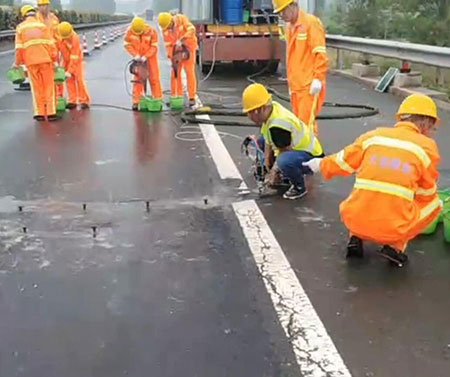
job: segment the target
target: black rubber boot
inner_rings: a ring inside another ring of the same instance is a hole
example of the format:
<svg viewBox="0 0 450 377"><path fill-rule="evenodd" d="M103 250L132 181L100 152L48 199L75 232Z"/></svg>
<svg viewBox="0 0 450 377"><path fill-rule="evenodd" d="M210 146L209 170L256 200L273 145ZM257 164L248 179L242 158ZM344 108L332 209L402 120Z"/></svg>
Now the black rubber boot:
<svg viewBox="0 0 450 377"><path fill-rule="evenodd" d="M84 103L80 105L81 109L85 110L90 108L90 105L85 103Z"/></svg>
<svg viewBox="0 0 450 377"><path fill-rule="evenodd" d="M134 111L138 111L139 109L139 108L138 104L133 104L132 107L133 112Z"/></svg>
<svg viewBox="0 0 450 377"><path fill-rule="evenodd" d="M33 120L40 121L45 121L45 116L39 115L37 115L33 117L35 119Z"/></svg>
<svg viewBox="0 0 450 377"><path fill-rule="evenodd" d="M69 103L66 105L66 109L75 109L77 106L77 104L73 103Z"/></svg>
<svg viewBox="0 0 450 377"><path fill-rule="evenodd" d="M61 120L62 118L61 116L54 114L53 115L49 115L48 117L48 121L52 122L55 121Z"/></svg>
<svg viewBox="0 0 450 377"><path fill-rule="evenodd" d="M351 236L347 246L347 253L346 258L363 258L364 256L363 241L359 238L355 236Z"/></svg>
<svg viewBox="0 0 450 377"><path fill-rule="evenodd" d="M391 246L386 245L382 247L382 248L379 252L381 255L390 261L390 263L398 267L402 267L406 264L408 263L408 257L406 254L399 251L391 247Z"/></svg>

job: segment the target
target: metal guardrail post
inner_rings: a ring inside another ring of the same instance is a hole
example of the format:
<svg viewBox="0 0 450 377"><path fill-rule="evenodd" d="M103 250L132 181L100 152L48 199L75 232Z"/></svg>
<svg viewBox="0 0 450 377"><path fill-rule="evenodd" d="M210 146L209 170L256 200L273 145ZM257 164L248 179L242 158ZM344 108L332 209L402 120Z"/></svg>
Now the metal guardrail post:
<svg viewBox="0 0 450 377"><path fill-rule="evenodd" d="M343 54L341 49L337 49L337 69L342 70L343 68Z"/></svg>

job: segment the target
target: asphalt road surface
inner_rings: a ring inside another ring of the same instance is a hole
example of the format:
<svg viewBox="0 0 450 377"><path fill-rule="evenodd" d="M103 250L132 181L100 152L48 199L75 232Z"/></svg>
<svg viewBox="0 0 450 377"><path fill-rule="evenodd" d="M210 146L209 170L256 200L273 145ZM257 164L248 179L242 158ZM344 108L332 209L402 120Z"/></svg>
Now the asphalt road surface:
<svg viewBox="0 0 450 377"><path fill-rule="evenodd" d="M410 266L397 270L375 255L373 245L363 261L351 264L344 259L347 234L339 219L338 206L352 188L352 179L337 179L325 184L317 177L308 178L309 195L300 201L290 202L276 196L259 200L248 161L240 152L242 137L258 129L187 125L181 122L178 114L167 111L157 115L128 112L131 102L123 74L128 58L119 39L86 59L87 81L94 105L89 111L76 110L65 113L62 122L37 124L32 120L30 92L15 92L10 84L0 81L0 376L93 377L144 376L167 377L227 377L352 376L357 377L420 376L447 377L450 369L450 246L444 243L441 228L434 236L420 237L409 245ZM337 151L362 133L379 125L391 125L400 99L387 94L378 94L348 79L329 75L327 100L373 105L381 109L378 116L361 119L320 121L320 136L328 154ZM247 83L244 72L226 67L200 83L200 99L205 103L237 103ZM440 187L450 187L449 115L441 111L442 125L437 135L442 157ZM169 88L170 65L160 52L163 87ZM0 56L0 72L6 72L13 56Z"/></svg>

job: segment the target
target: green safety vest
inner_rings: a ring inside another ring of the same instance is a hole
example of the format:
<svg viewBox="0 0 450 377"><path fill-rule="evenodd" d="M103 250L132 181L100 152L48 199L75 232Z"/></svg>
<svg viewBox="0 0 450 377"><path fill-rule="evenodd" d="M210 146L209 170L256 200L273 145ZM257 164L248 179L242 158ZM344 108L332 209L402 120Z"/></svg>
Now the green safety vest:
<svg viewBox="0 0 450 377"><path fill-rule="evenodd" d="M305 151L310 153L314 156L319 156L323 154L323 150L319 141L315 136L313 127L307 125L300 120L291 112L277 102L273 102L273 110L269 118L262 126L261 131L266 143L270 145L277 155L279 153L278 149L274 144L271 138L270 129L274 127L280 128L291 133L291 146L293 150L300 151Z"/></svg>

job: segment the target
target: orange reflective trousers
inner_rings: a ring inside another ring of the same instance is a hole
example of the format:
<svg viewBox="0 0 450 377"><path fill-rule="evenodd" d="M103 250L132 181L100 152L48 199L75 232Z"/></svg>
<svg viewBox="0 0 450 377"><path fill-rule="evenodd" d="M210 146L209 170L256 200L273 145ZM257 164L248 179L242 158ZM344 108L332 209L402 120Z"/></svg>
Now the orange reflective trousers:
<svg viewBox="0 0 450 377"><path fill-rule="evenodd" d="M31 90L33 102L34 115L47 116L56 114L56 102L54 80L54 68L52 63L43 63L28 66L29 77L31 86Z"/></svg>

